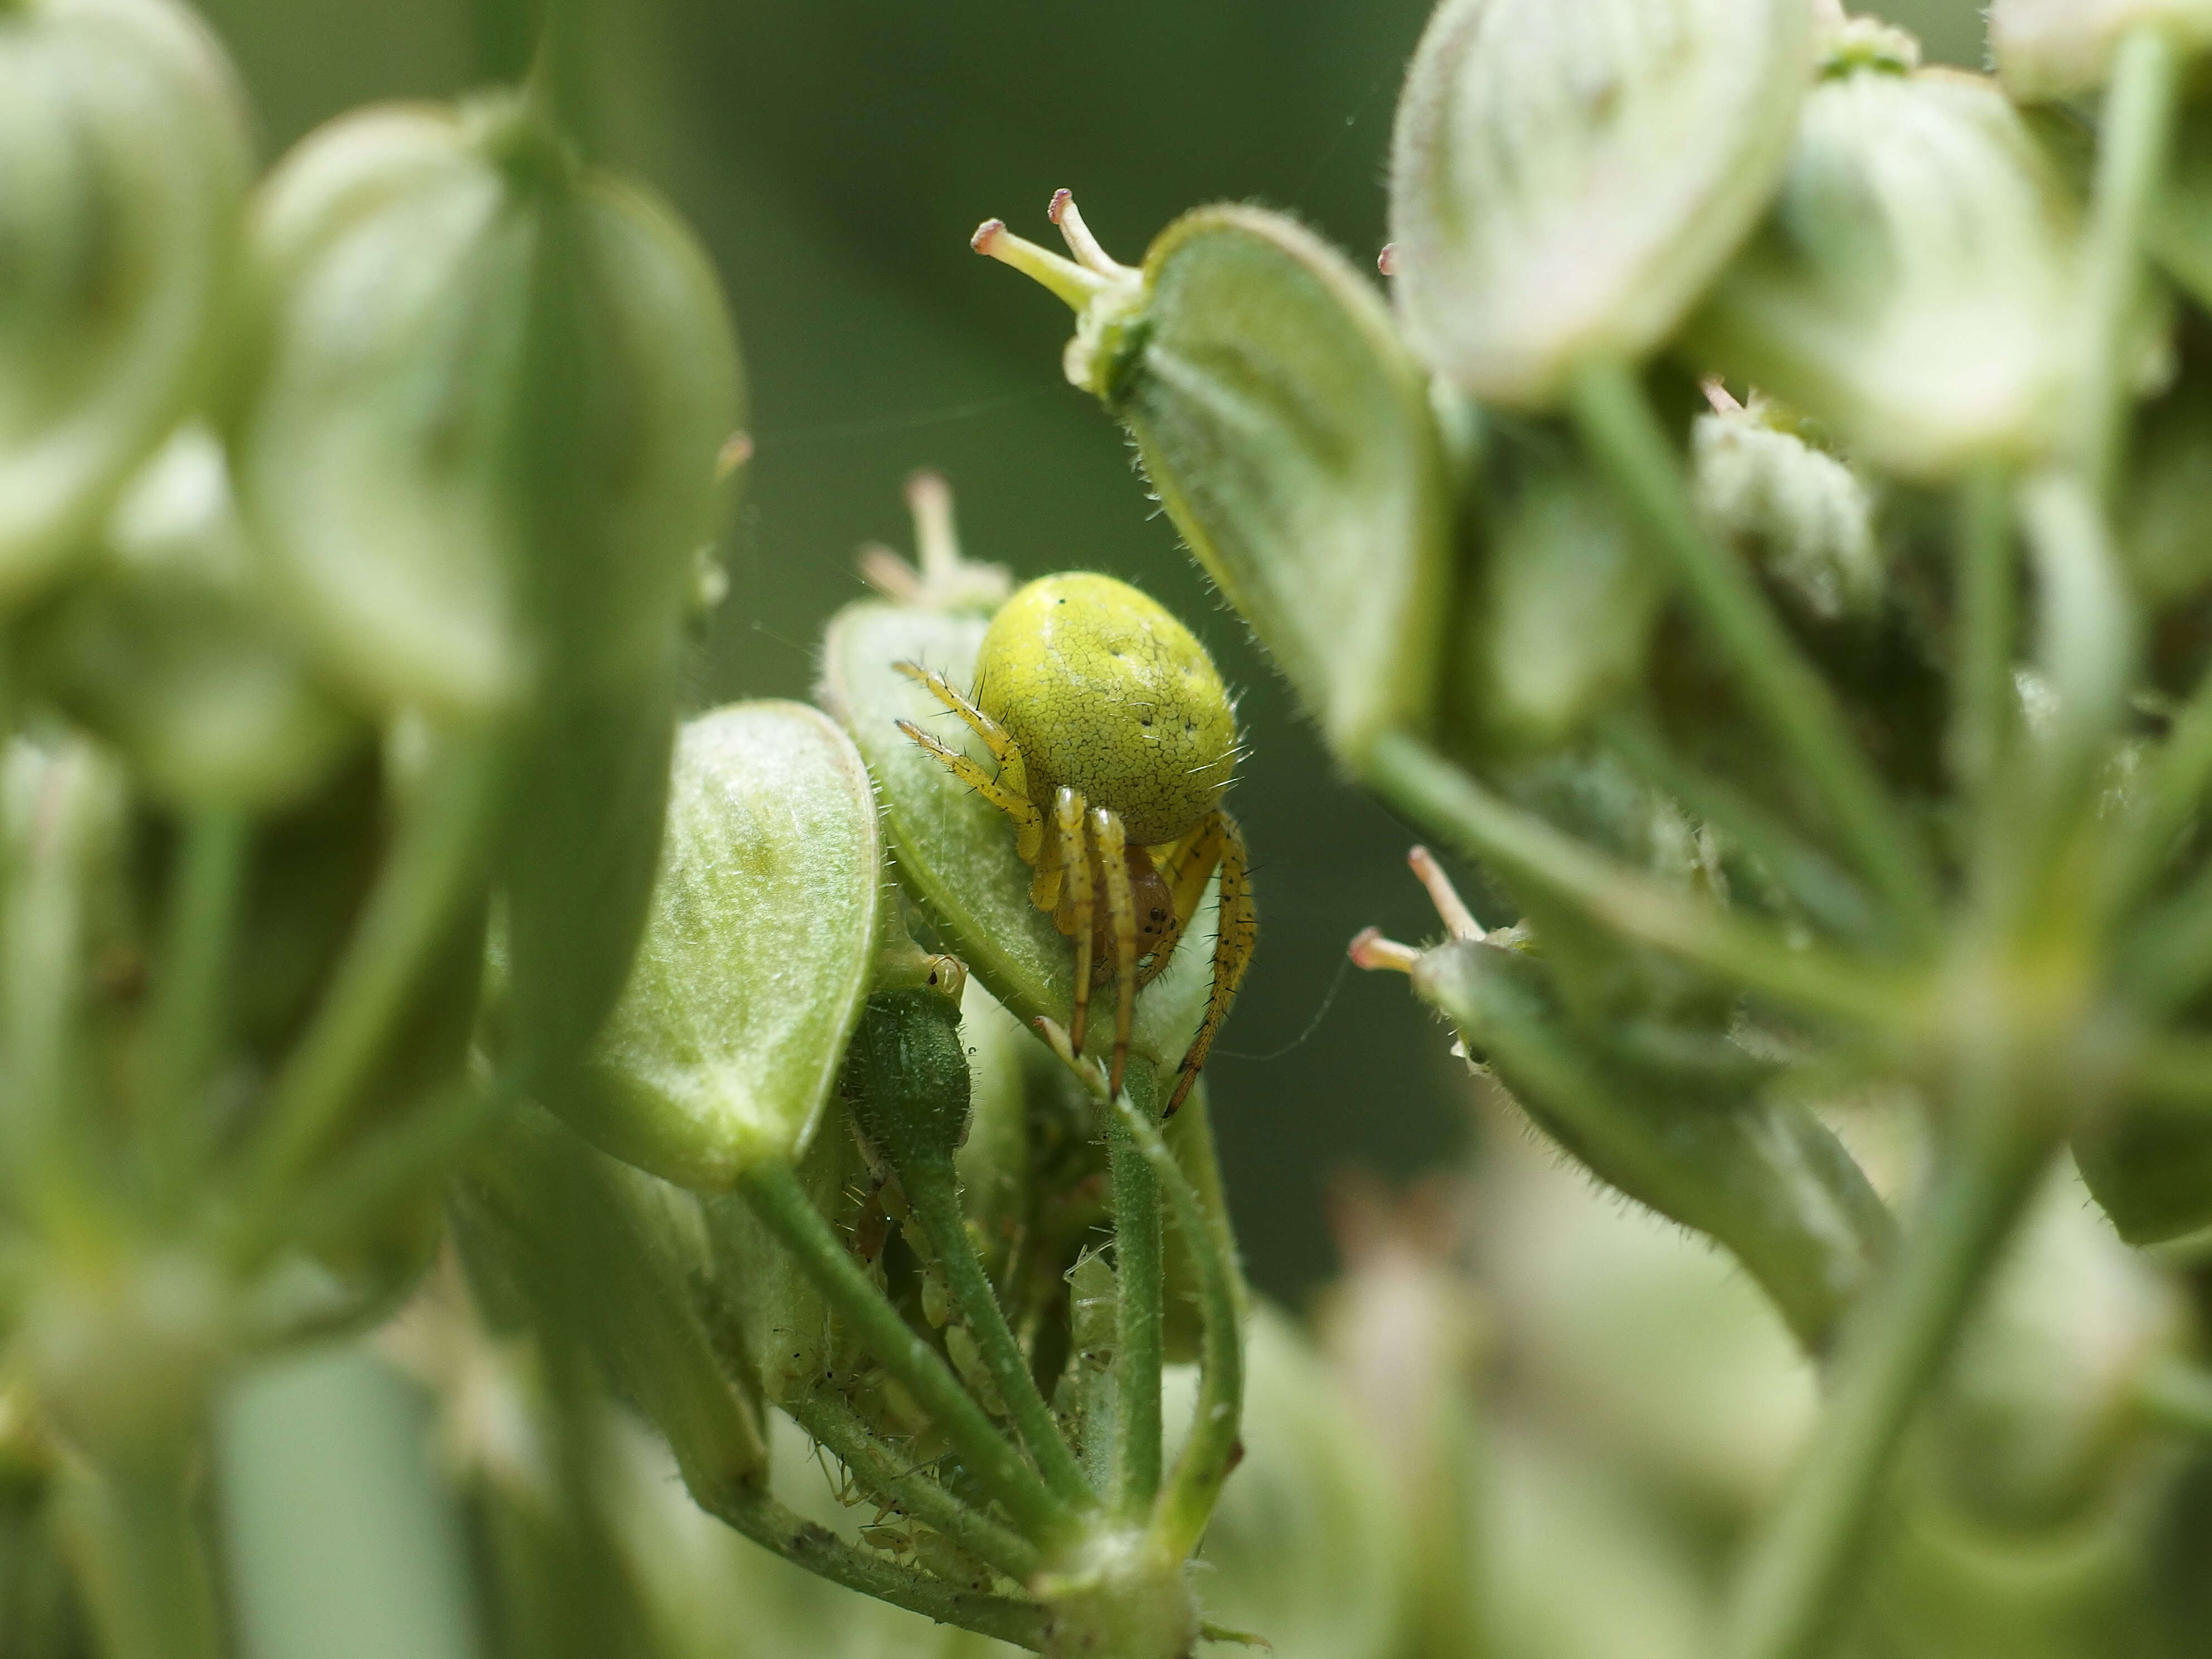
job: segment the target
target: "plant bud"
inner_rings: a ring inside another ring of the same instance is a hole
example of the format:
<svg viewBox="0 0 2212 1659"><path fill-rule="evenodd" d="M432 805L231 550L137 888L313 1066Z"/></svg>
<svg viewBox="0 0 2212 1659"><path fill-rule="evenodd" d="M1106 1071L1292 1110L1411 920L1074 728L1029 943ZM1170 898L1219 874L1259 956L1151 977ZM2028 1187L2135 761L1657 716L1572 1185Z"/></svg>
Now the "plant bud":
<svg viewBox="0 0 2212 1659"><path fill-rule="evenodd" d="M673 1182L705 1189L724 1189L751 1164L803 1153L836 1079L869 982L877 941L882 873L873 791L854 746L820 713L795 703L765 702L730 706L689 722L678 736L665 840L645 933L628 981L579 1079L546 1088L547 1102L605 1150Z"/></svg>
<svg viewBox="0 0 2212 1659"><path fill-rule="evenodd" d="M738 420L735 351L711 271L688 235L661 207L630 187L577 167L527 104L497 96L453 110L369 110L341 118L304 141L264 185L252 224L253 374L236 411L242 496L281 587L333 671L376 708L423 705L471 717L521 706L547 684L601 686L653 672L688 603L695 549L712 532L716 454Z"/></svg>
<svg viewBox="0 0 2212 1659"><path fill-rule="evenodd" d="M988 622L980 617L862 601L847 607L832 621L825 644L823 700L851 735L881 796L884 827L903 890L926 915L939 939L1006 1009L1025 1024L1044 1016L1065 1024L1070 1015L1074 970L1069 943L1030 899L1032 871L1017 855L1012 823L898 730L901 719L951 738L956 726L927 689L896 671L899 662L924 663L957 684L968 686ZM1193 918L1172 962L1137 996L1130 1053L1153 1069L1176 1066L1200 1020L1211 982L1212 899ZM1110 1046L1112 1020L1094 1021L1091 1047ZM972 752L989 764L979 742Z"/></svg>
<svg viewBox="0 0 2212 1659"><path fill-rule="evenodd" d="M2149 26L2162 29L2191 53L2212 46L2212 6L2204 0L1994 0L1988 11L1989 46L1996 73L2009 94L2021 101L2063 98L2095 90L2108 80L2114 52L2122 36L2136 27Z"/></svg>
<svg viewBox="0 0 2212 1659"><path fill-rule="evenodd" d="M951 1171L955 1154L968 1136L971 1084L958 1001L924 988L876 992L868 998L855 1033L847 1073L847 1097L860 1129L897 1171Z"/></svg>
<svg viewBox="0 0 2212 1659"><path fill-rule="evenodd" d="M1771 407L1755 398L1752 407L1723 407L1695 421L1692 434L1694 501L1711 531L1747 554L1807 618L1823 623L1869 617L1881 607L1884 575L1868 488L1846 465L1772 422Z"/></svg>
<svg viewBox="0 0 2212 1659"><path fill-rule="evenodd" d="M1546 434L1541 441L1519 447L1507 477L1490 491L1489 537L1468 605L1473 639L1465 657L1462 692L1471 722L1512 747L1549 748L1571 737L1640 676L1666 586L1663 573L1643 549L1601 481L1582 465L1565 434Z"/></svg>
<svg viewBox="0 0 2212 1659"><path fill-rule="evenodd" d="M75 553L116 489L167 430L198 386L234 265L238 210L249 168L244 118L228 63L195 15L171 0L20 0L0 14L0 608L12 610Z"/></svg>
<svg viewBox="0 0 2212 1659"><path fill-rule="evenodd" d="M82 1449L98 1458L121 1460L162 1453L198 1425L216 1374L226 1358L236 1322L231 1293L214 1265L196 1255L172 1249L141 1255L125 1252L58 1263L47 1273L24 1317L19 1341L47 1408Z"/></svg>
<svg viewBox="0 0 2212 1659"><path fill-rule="evenodd" d="M1830 426L1856 457L1912 478L1941 481L1981 457L2029 463L2050 448L2064 410L2078 334L2078 211L2056 168L1994 82L1948 70L1909 70L1887 56L1838 62L1807 100L1778 200L1689 327L1689 345L1712 366L1778 395Z"/></svg>
<svg viewBox="0 0 2212 1659"><path fill-rule="evenodd" d="M1409 70L1394 135L1390 187L1395 300L1414 349L1441 374L1484 399L1524 406L1551 406L1583 364L1643 359L1668 339L1751 227L1772 191L1810 70L1810 6L1800 0L1448 0L1431 18Z"/></svg>
<svg viewBox="0 0 2212 1659"><path fill-rule="evenodd" d="M2212 1226L2212 1130L2201 1112L2124 1101L2106 1108L2075 1133L2071 1147L2084 1182L2122 1238L2136 1247L2162 1243Z"/></svg>
<svg viewBox="0 0 2212 1659"><path fill-rule="evenodd" d="M1097 394L1133 435L1148 479L1194 555L1267 647L1340 757L1352 761L1379 730L1427 722L1433 708L1455 505L1425 375L1401 344L1369 280L1326 243L1282 216L1240 206L1211 206L1182 216L1155 240L1140 270L1116 264L1098 248L1064 191L1051 210L1080 264L1030 246L994 221L977 234L975 246L1050 285L1079 311L1066 364L1070 380Z"/></svg>
<svg viewBox="0 0 2212 1659"><path fill-rule="evenodd" d="M362 741L363 731L319 684L269 613L231 501L222 453L206 428L189 425L178 432L133 481L111 515L84 578L27 620L21 647L25 679L125 752L153 793L172 804L226 802L252 808L288 805L314 788L347 747Z"/></svg>

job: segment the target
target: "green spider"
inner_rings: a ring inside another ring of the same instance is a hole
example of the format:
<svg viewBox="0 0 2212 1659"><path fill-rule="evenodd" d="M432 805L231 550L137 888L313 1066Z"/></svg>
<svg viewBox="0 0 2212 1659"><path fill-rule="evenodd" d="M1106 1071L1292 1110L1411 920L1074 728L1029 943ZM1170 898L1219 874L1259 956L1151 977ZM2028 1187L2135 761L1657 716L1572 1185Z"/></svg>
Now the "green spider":
<svg viewBox="0 0 2212 1659"><path fill-rule="evenodd" d="M995 758L995 771L902 720L900 729L1013 821L1018 854L1035 872L1030 897L1075 945L1076 971L1069 1039L1081 1051L1093 984L1115 983L1117 998L1109 1088L1121 1090L1137 990L1164 969L1218 868L1219 896L1212 991L1164 1114L1175 1113L1194 1083L1249 964L1257 930L1242 831L1219 804L1233 773L1238 743L1232 701L1205 648L1170 613L1139 591L1103 574L1071 573L1040 578L1016 592L996 613L978 650L973 688L964 695L936 673L910 663L898 665L967 723Z"/></svg>

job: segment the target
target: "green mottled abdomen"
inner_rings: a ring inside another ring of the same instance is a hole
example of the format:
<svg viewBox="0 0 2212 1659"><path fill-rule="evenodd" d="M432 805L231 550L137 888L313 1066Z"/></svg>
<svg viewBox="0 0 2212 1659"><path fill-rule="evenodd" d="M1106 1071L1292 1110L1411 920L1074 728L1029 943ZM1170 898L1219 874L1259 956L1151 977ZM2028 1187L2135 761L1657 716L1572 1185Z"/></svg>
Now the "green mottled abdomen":
<svg viewBox="0 0 2212 1659"><path fill-rule="evenodd" d="M1091 805L1118 811L1133 843L1153 846L1182 836L1217 805L1233 771L1237 738L1233 705L1211 659L1193 635L1164 607L1128 585L1097 574L1075 573L1045 577L1020 588L997 613L979 649L972 700L1012 737L1026 765L1031 799L1048 812L1062 784L1079 790Z"/></svg>

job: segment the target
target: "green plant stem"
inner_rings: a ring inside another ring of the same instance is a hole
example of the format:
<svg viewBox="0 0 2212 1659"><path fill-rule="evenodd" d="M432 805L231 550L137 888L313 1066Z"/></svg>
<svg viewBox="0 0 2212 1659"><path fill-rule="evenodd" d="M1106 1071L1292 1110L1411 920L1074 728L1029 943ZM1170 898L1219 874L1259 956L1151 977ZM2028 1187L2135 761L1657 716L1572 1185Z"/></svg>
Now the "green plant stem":
<svg viewBox="0 0 2212 1659"><path fill-rule="evenodd" d="M1959 489L1957 504L1957 626L1954 647L1956 690L1948 739L1949 762L1954 781L1968 802L1984 801L2008 730L2014 700L2013 665L2018 625L2009 480L2002 468L1986 464L1970 472Z"/></svg>
<svg viewBox="0 0 2212 1659"><path fill-rule="evenodd" d="M2201 1364L2169 1355L2153 1363L2136 1382L2136 1400L2146 1415L2160 1425L2212 1442L2212 1372Z"/></svg>
<svg viewBox="0 0 2212 1659"><path fill-rule="evenodd" d="M873 1432L843 1399L810 1391L781 1401L781 1407L802 1429L842 1462L875 1499L908 1514L957 1543L1007 1577L1025 1583L1040 1568L1043 1559L1034 1544L971 1507Z"/></svg>
<svg viewBox="0 0 2212 1659"><path fill-rule="evenodd" d="M805 1570L832 1582L936 1620L1040 1652L1046 1648L1049 1615L1035 1601L960 1589L909 1566L874 1556L844 1542L825 1528L795 1514L762 1489L730 1486L693 1493L702 1507L745 1536Z"/></svg>
<svg viewBox="0 0 2212 1659"><path fill-rule="evenodd" d="M295 1178L319 1156L378 1060L425 963L474 890L500 794L499 739L481 732L454 738L428 776L422 780L405 822L325 997L273 1087L248 1171L249 1212L267 1212L282 1203Z"/></svg>
<svg viewBox="0 0 2212 1659"><path fill-rule="evenodd" d="M1487 864L1507 880L1533 884L1576 905L1601 926L1671 953L1795 1010L1881 1032L1903 1025L1914 1002L1911 986L1869 966L1836 958L1818 949L1795 949L1766 927L1722 911L1601 854L1491 793L1418 738L1391 732L1377 738L1367 754L1365 782L1408 817Z"/></svg>
<svg viewBox="0 0 2212 1659"><path fill-rule="evenodd" d="M2018 500L2037 592L2037 668L2053 696L2054 708L2033 735L2021 781L2029 792L2020 800L1997 803L2003 817L1988 827L1987 850L2028 873L2045 869L2059 840L2097 803L2090 777L2104 759L2108 742L2124 717L2138 654L2139 617L2101 508L2080 479L2064 472L2045 472L2024 482ZM2025 808L2033 833L2024 834L2017 812Z"/></svg>
<svg viewBox="0 0 2212 1659"><path fill-rule="evenodd" d="M740 1190L763 1222L790 1251L799 1266L874 1358L913 1395L972 1473L1007 1510L1026 1536L1048 1547L1073 1533L1079 1518L1032 1471L1012 1441L1000 1432L939 1354L912 1329L873 1285L827 1220L818 1212L790 1165L773 1162L757 1165L740 1178Z"/></svg>
<svg viewBox="0 0 2212 1659"><path fill-rule="evenodd" d="M2021 1124L1999 1071L1968 1090L1962 1102L1963 1137L1938 1170L1918 1222L1895 1266L1847 1329L1832 1398L1806 1458L1752 1544L1735 1588L1721 1651L1724 1659L1817 1659L1832 1635L1893 1453L2054 1150L2052 1139Z"/></svg>
<svg viewBox="0 0 2212 1659"><path fill-rule="evenodd" d="M1202 1344L1200 1387L1192 1426L1158 1504L1150 1528L1154 1546L1167 1560L1185 1560L1197 1547L1236 1455L1243 1393L1241 1280L1224 1217L1210 1211L1157 1127L1137 1111L1126 1095L1115 1103L1116 1115L1127 1140L1164 1191L1197 1267L1202 1304Z"/></svg>
<svg viewBox="0 0 2212 1659"><path fill-rule="evenodd" d="M234 808L203 808L186 818L174 870L167 922L150 1010L153 1060L147 1097L146 1137L157 1205L170 1212L191 1193L204 1158L214 1115L200 1109L199 1095L222 1051L233 947L249 840L247 820Z"/></svg>
<svg viewBox="0 0 2212 1659"><path fill-rule="evenodd" d="M2108 498L2124 459L2132 388L2128 352L2130 327L2140 296L2144 230L2171 146L2183 59L2182 51L2161 23L2148 21L2130 27L2116 46L2100 125L2097 167L2087 235L2087 309L2091 330L2089 363L2079 403L2082 422L2077 462L2094 496L2101 502Z"/></svg>
<svg viewBox="0 0 2212 1659"><path fill-rule="evenodd" d="M1832 815L1851 854L1907 929L1926 933L1936 915L1937 892L1924 856L1858 749L1826 684L1803 660L1743 561L1715 543L1698 524L1683 483L1678 459L1632 369L1615 362L1583 368L1571 386L1571 405L1577 428L1633 520L1666 553L1707 629L1742 682L1747 706L1801 767Z"/></svg>
<svg viewBox="0 0 2212 1659"><path fill-rule="evenodd" d="M1646 719L1618 717L1604 724L1605 740L1633 769L1691 812L1721 830L1760 862L1816 921L1845 937L1863 939L1874 930L1875 920L1867 896L1856 878L1840 868L1825 851L1802 839L1793 829L1724 782L1684 763Z"/></svg>
<svg viewBox="0 0 2212 1659"><path fill-rule="evenodd" d="M215 1598L201 1532L192 1512L182 1446L127 1465L71 1469L64 1512L77 1556L78 1577L100 1638L105 1659L218 1659L222 1651Z"/></svg>
<svg viewBox="0 0 2212 1659"><path fill-rule="evenodd" d="M1108 1120L1106 1133L1114 1208L1117 1328L1115 1356L1116 1407L1111 1506L1117 1518L1133 1525L1150 1516L1159 1489L1163 1455L1161 1381L1164 1361L1164 1261L1158 1179L1129 1129L1127 1113L1116 1109Z"/></svg>
<svg viewBox="0 0 2212 1659"><path fill-rule="evenodd" d="M962 1209L954 1169L949 1158L939 1168L911 1165L900 1172L907 1198L945 1269L954 1304L974 1340L1012 1421L1046 1482L1066 1503L1082 1509L1097 1501L1074 1455L1060 1437L1055 1419L1042 1395L976 1255Z"/></svg>

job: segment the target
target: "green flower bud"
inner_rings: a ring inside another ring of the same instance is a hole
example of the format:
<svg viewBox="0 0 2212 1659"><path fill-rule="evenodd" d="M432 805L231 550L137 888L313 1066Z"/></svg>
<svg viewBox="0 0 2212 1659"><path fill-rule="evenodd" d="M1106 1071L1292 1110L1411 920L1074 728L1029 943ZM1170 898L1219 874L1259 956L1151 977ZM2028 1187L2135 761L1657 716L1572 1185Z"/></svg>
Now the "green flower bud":
<svg viewBox="0 0 2212 1659"><path fill-rule="evenodd" d="M2137 1247L2160 1243L2212 1226L2212 1129L2200 1112L2121 1101L2098 1114L2073 1137L2073 1152L2085 1183L2123 1239Z"/></svg>
<svg viewBox="0 0 2212 1659"><path fill-rule="evenodd" d="M1807 617L1823 623L1870 617L1880 608L1885 579L1869 489L1850 468L1776 422L1773 407L1757 398L1747 410L1720 393L1726 404L1695 421L1692 434L1694 497L1699 514L1713 532L1748 555Z"/></svg>
<svg viewBox="0 0 2212 1659"><path fill-rule="evenodd" d="M0 11L0 243L8 252L0 278L0 606L13 609L74 553L115 490L173 423L198 386L234 261L237 212L249 168L243 113L222 50L188 9L168 0L23 0Z"/></svg>
<svg viewBox="0 0 2212 1659"><path fill-rule="evenodd" d="M193 1254L171 1249L141 1255L127 1252L58 1264L44 1277L18 1337L46 1408L79 1447L95 1457L120 1460L164 1453L199 1424L213 1381L228 1354L237 1319L233 1296L216 1265Z"/></svg>
<svg viewBox="0 0 2212 1659"><path fill-rule="evenodd" d="M815 1132L867 990L877 939L883 873L873 791L853 745L820 713L797 704L767 702L729 706L687 723L678 738L659 870L635 967L580 1079L546 1089L547 1102L605 1150L680 1184L719 1190L763 1160L796 1160Z"/></svg>
<svg viewBox="0 0 2212 1659"><path fill-rule="evenodd" d="M182 428L133 481L110 518L83 579L27 620L21 646L25 678L125 753L153 793L172 803L227 802L255 808L289 804L313 788L363 731L313 678L296 650L270 615L233 508L222 450L204 427Z"/></svg>
<svg viewBox="0 0 2212 1659"><path fill-rule="evenodd" d="M1314 234L1284 216L1237 205L1204 208L1182 216L1155 240L1140 270L1116 264L1098 247L1064 191L1051 210L1080 264L1044 252L989 221L975 235L976 248L1036 277L1079 312L1066 362L1070 380L1096 393L1130 431L1152 487L1195 557L1261 637L1340 755L1353 758L1379 730L1426 722L1433 708L1455 507L1443 450L1421 371L1402 346L1370 282Z"/></svg>
<svg viewBox="0 0 2212 1659"><path fill-rule="evenodd" d="M1514 448L1513 462L1490 491L1489 542L1474 577L1469 606L1473 637L1464 659L1463 699L1472 726L1513 746L1547 749L1574 735L1641 675L1666 586L1664 573L1644 550L1601 481L1583 465L1565 434L1549 432Z"/></svg>
<svg viewBox="0 0 2212 1659"><path fill-rule="evenodd" d="M697 247L663 208L633 188L576 166L526 105L498 96L455 110L371 110L344 118L306 139L264 185L253 220L254 374L236 413L242 498L283 591L333 671L379 708L419 704L474 715L520 707L546 684L600 686L654 672L688 603L695 550L711 532L717 453L738 419L735 352L713 276Z"/></svg>
<svg viewBox="0 0 2212 1659"><path fill-rule="evenodd" d="M1808 99L1779 198L1762 228L1719 281L1688 331L1692 348L1712 364L1784 398L1829 425L1857 457L1913 478L1942 480L1978 457L2033 461L2053 443L2074 373L2078 289L2078 211L2057 171L1994 82L1944 69L1905 72L1885 61L1840 64Z"/></svg>
<svg viewBox="0 0 2212 1659"><path fill-rule="evenodd" d="M1441 374L1487 400L1539 408L1556 403L1582 365L1644 357L1670 337L1752 225L1772 191L1811 69L1810 6L1801 0L1449 0L1432 16L1409 71L1394 136L1390 190L1395 299L1415 349Z"/></svg>
<svg viewBox="0 0 2212 1659"><path fill-rule="evenodd" d="M903 890L927 917L943 946L956 954L1003 1006L1024 1024L1045 1016L1064 1024L1069 1018L1074 975L1073 953L1049 916L1030 901L1032 871L1017 855L1014 833L1006 816L963 784L897 728L902 719L933 732L944 730L944 709L924 687L896 670L902 661L925 664L958 684L972 684L975 660L988 622L981 617L863 602L848 606L832 621L824 647L823 701L849 732L881 794L884 827ZM1177 1065L1202 1014L1211 980L1212 899L1194 917L1171 963L1137 996L1130 1053L1158 1070ZM1095 1020L1088 1042L1094 1052L1110 1046L1112 1020Z"/></svg>
<svg viewBox="0 0 2212 1659"><path fill-rule="evenodd" d="M2024 100L2063 98L2095 90L2109 79L2114 52L2123 35L2140 26L2157 27L2191 53L2212 46L2212 4L2204 0L1994 0L1988 11L1989 46L1997 75L2011 96Z"/></svg>
<svg viewBox="0 0 2212 1659"><path fill-rule="evenodd" d="M1938 1394L1929 1447L1951 1496L1969 1515L2014 1532L2069 1528L2106 1498L2141 1438L2140 1385L2154 1362L2178 1355L2188 1340L2190 1320L2177 1287L2166 1275L2123 1244L2067 1171L2052 1178L1984 1300Z"/></svg>
<svg viewBox="0 0 2212 1659"><path fill-rule="evenodd" d="M929 988L878 991L868 998L855 1033L847 1074L847 1097L859 1128L897 1171L951 1172L955 1154L968 1135L972 1083L962 1036L960 1003Z"/></svg>

